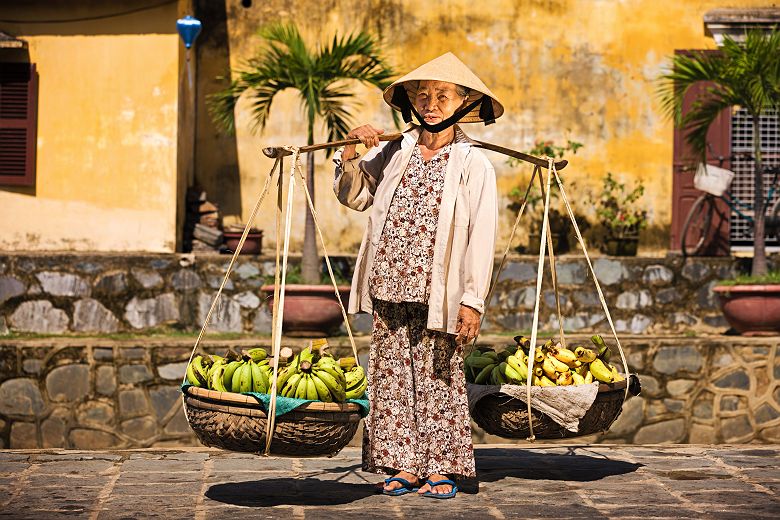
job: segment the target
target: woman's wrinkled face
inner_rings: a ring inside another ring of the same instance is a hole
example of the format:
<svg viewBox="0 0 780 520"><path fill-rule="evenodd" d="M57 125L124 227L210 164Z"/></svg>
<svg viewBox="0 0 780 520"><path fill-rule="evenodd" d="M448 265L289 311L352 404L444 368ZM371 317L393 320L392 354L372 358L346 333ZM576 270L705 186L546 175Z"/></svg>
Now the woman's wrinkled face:
<svg viewBox="0 0 780 520"><path fill-rule="evenodd" d="M453 115L462 105L468 96L462 96L458 94L454 83L438 81L420 81L414 101L415 107L418 113L422 116L425 123L434 125L439 123Z"/></svg>

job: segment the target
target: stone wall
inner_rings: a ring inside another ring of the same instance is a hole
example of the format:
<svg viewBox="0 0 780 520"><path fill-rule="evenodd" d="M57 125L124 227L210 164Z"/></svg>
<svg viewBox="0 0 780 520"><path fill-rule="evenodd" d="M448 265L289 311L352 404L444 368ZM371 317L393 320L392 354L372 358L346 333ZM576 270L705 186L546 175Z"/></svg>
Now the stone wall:
<svg viewBox="0 0 780 520"><path fill-rule="evenodd" d="M128 448L158 446L189 446L198 444L183 415L179 387L193 339L143 339L116 341L101 339L0 340L0 448ZM700 338L631 336L622 338L632 370L639 373L644 392L626 403L622 414L609 433L582 438L584 442L650 443L673 442L708 443L780 442L780 340L719 337ZM245 348L259 344L256 340L209 341L205 345L206 352L221 353L229 346ZM474 430L474 442L509 442ZM499 336L485 336L485 342L504 346L510 339ZM332 342L337 351L349 352L344 339ZM367 351L367 338L358 339L362 359ZM291 347L302 340L285 340ZM571 337L575 343L586 339ZM359 445L359 435L351 444Z"/></svg>
<svg viewBox="0 0 780 520"><path fill-rule="evenodd" d="M142 332L164 328L195 330L200 328L229 261L226 256L31 254L0 254L0 335L15 332L44 334ZM683 259L671 257L595 258L594 266L619 331L635 334L665 334L690 330L720 332L727 329L711 289L718 279L733 275L740 268L735 259L727 258ZM263 257L240 257L226 288L219 310L213 318L209 331L267 334L270 329L269 295L261 292L260 287L273 278L274 261ZM486 332L516 331L530 328L535 291L536 261L534 257L511 257L501 276L487 316ZM606 320L583 256L561 256L557 262L564 327L568 331L606 329ZM541 320L542 329L557 329L554 293L548 279L544 290ZM355 325L358 331L367 331L371 320L357 319ZM355 259L348 256L343 263L349 266Z"/></svg>

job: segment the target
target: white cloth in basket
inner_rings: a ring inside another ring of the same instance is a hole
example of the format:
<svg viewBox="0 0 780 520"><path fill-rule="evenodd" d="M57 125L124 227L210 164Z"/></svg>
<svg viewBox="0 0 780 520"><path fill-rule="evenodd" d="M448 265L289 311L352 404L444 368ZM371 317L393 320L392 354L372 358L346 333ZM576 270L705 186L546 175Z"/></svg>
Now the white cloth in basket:
<svg viewBox="0 0 780 520"><path fill-rule="evenodd" d="M548 416L554 421L568 430L574 432L579 431L579 421L591 407L597 396L599 386L597 382L590 384L550 387L531 386L531 403L532 407ZM487 395L502 393L526 403L527 386L509 385L487 385L467 384L467 389L470 412L474 410L480 400Z"/></svg>

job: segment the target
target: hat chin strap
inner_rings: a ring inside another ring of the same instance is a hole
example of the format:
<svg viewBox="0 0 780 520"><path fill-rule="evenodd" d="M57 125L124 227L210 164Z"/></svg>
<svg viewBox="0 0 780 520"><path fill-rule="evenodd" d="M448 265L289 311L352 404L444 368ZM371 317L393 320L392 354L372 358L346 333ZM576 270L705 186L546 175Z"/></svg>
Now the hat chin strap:
<svg viewBox="0 0 780 520"><path fill-rule="evenodd" d="M404 122L411 123L413 114L421 127L431 133L438 133L454 125L475 108L476 106L481 104L479 113L486 125L494 123L495 119L492 103L490 97L483 95L481 99L476 100L465 107L457 111L451 116L437 124L433 125L426 123L423 118L412 105L410 100L404 89L394 88L392 99L393 104L400 108Z"/></svg>

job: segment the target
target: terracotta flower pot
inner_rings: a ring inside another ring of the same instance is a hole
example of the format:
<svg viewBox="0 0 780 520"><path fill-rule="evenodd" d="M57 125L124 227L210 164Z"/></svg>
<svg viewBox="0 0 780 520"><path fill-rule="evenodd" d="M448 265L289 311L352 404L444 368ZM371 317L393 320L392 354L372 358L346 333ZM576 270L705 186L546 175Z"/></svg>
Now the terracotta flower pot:
<svg viewBox="0 0 780 520"><path fill-rule="evenodd" d="M263 230L256 230L249 232L241 250L240 254L245 254L260 255L262 251L262 244ZM238 245L243 232L238 232L224 231L223 234L225 247L231 251L235 251Z"/></svg>
<svg viewBox="0 0 780 520"><path fill-rule="evenodd" d="M285 334L296 336L328 336L344 321L332 285L309 285L287 284L285 290L283 320L282 326ZM347 306L350 290L350 286L338 286L344 306ZM274 285L263 285L261 290L271 295L270 302L273 306Z"/></svg>
<svg viewBox="0 0 780 520"><path fill-rule="evenodd" d="M718 295L722 311L729 324L739 333L747 336L764 335L780 335L780 285L736 285L734 286L718 286L713 289Z"/></svg>

